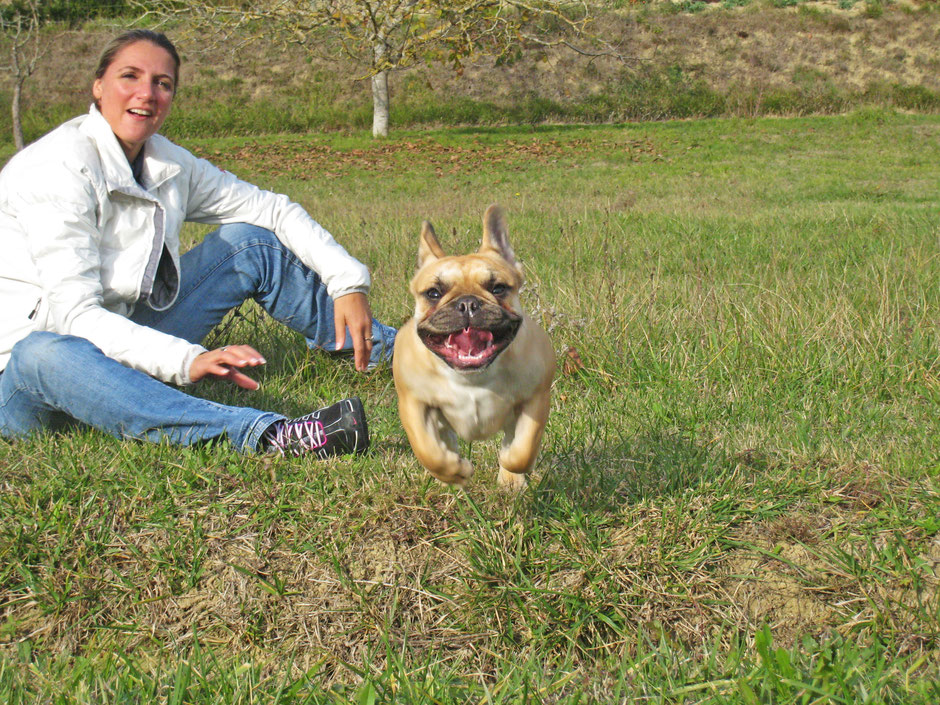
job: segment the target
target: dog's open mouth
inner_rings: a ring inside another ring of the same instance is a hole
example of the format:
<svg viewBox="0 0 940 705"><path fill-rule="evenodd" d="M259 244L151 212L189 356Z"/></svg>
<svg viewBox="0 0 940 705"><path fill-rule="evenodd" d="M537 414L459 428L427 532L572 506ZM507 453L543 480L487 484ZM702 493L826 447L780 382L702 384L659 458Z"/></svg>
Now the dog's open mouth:
<svg viewBox="0 0 940 705"><path fill-rule="evenodd" d="M485 367L497 357L501 351L505 349L514 338L518 325L510 329L490 330L469 327L449 334L439 334L424 332L420 336L427 347L454 368L463 370L478 369Z"/></svg>

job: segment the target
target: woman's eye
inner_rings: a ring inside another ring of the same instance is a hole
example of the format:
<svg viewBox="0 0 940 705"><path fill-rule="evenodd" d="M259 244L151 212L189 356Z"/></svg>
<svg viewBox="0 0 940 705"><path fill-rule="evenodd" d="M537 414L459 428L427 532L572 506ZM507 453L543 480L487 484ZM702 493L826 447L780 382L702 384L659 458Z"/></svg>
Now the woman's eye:
<svg viewBox="0 0 940 705"><path fill-rule="evenodd" d="M442 295L441 291L437 288L432 288L425 291L424 294L426 298L432 301L436 301L441 299Z"/></svg>

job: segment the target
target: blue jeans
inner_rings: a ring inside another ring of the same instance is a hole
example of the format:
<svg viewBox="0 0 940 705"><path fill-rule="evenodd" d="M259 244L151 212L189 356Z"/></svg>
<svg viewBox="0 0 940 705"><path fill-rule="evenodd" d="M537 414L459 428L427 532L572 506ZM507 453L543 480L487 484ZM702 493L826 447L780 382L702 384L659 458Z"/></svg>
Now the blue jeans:
<svg viewBox="0 0 940 705"><path fill-rule="evenodd" d="M24 436L42 429L59 429L76 421L120 437L185 445L225 438L242 453L257 450L262 433L284 415L243 407L229 406L194 397L113 360L86 339L47 332L34 332L14 346L9 363L0 375L0 433L6 437ZM223 225L182 257L179 298L171 308L160 313L141 305L131 320L198 344L230 310L253 297L272 317L304 335L309 347L332 351L336 347L332 301L318 275L308 268L268 230L244 224ZM373 320L372 363L379 364L392 358L395 330ZM348 332L346 347L351 348Z"/></svg>

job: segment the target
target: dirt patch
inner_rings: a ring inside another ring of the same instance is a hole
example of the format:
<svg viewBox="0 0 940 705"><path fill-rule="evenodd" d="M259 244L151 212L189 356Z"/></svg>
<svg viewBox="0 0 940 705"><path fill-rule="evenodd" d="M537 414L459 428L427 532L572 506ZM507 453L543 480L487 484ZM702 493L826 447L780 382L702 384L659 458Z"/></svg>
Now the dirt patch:
<svg viewBox="0 0 940 705"><path fill-rule="evenodd" d="M918 542L919 530L864 532L870 510L848 502L812 516L794 514L750 526L732 540L740 547L726 556L721 565L723 587L751 630L769 624L776 641L787 645L803 635L822 636L834 630L847 634L863 635L886 630L898 638L899 642L914 648L940 637L940 626L935 617L940 593L940 539L933 538L921 554L904 556ZM925 624L934 625L925 632Z"/></svg>
<svg viewBox="0 0 940 705"><path fill-rule="evenodd" d="M800 545L773 545L768 542L732 555L726 565L728 575L724 585L733 603L739 605L748 623L755 625L768 624L777 639L783 643L791 643L799 635L825 633L840 621L838 609L826 597L826 591L820 588L818 579L811 579L807 576L817 576L825 567ZM773 550L777 557L768 557Z"/></svg>

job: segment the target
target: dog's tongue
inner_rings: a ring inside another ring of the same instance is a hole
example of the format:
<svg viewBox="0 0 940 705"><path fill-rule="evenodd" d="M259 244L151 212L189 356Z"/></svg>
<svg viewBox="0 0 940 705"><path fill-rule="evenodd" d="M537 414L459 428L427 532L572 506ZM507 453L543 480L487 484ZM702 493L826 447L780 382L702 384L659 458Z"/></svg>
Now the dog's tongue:
<svg viewBox="0 0 940 705"><path fill-rule="evenodd" d="M466 354L477 354L485 350L488 345L492 342L493 338L492 332L486 330L471 328L467 328L460 332L451 334L448 338L448 345L456 348L460 351Z"/></svg>

